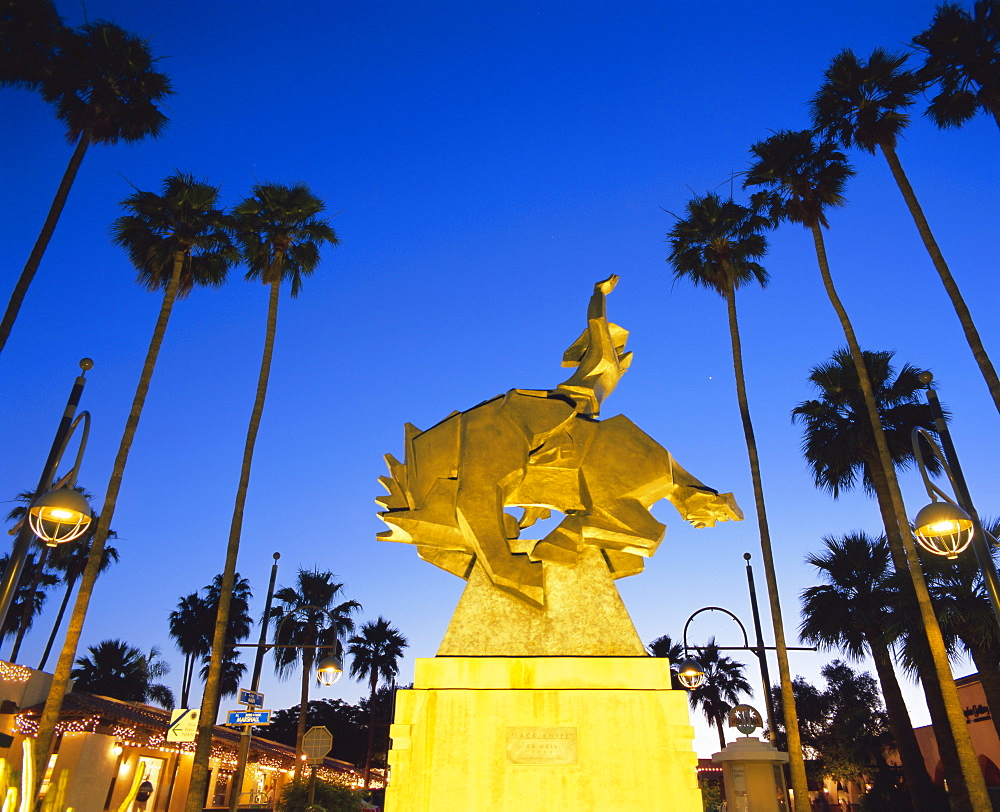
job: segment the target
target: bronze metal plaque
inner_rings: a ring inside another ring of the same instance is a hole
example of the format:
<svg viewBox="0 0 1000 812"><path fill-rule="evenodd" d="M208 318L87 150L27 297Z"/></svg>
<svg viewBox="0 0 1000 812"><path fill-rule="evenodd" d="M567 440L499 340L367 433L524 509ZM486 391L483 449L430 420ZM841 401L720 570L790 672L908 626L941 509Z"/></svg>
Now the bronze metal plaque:
<svg viewBox="0 0 1000 812"><path fill-rule="evenodd" d="M568 765L577 763L577 727L507 727L507 744L506 749L507 763L518 765Z"/></svg>

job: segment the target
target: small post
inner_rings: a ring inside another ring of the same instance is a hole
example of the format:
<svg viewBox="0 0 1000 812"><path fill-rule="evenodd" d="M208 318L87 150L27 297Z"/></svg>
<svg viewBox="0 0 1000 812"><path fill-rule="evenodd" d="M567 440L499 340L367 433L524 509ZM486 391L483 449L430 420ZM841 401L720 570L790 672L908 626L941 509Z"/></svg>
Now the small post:
<svg viewBox="0 0 1000 812"><path fill-rule="evenodd" d="M261 622L259 640L256 652L251 684L251 690L257 693L263 664L263 660L267 649L266 638L268 620L272 604L280 553L274 552L273 561L265 604L264 612ZM237 763L233 780L233 790L230 797L229 806L229 812L236 812L238 805L252 738L252 726L248 725L243 727L237 757Z"/></svg>

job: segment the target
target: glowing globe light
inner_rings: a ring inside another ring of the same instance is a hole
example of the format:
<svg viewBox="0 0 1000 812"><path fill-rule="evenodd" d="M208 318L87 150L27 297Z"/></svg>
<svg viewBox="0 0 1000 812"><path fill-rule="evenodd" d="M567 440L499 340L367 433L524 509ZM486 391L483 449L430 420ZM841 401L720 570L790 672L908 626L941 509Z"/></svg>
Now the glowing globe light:
<svg viewBox="0 0 1000 812"><path fill-rule="evenodd" d="M317 678L324 686L330 686L337 682L343 675L343 668L339 659L333 656L329 656L321 660L317 668Z"/></svg>
<svg viewBox="0 0 1000 812"><path fill-rule="evenodd" d="M700 687L705 682L705 673L703 668L698 661L692 658L687 658L678 665L677 675L679 680L684 687L690 690Z"/></svg>
<svg viewBox="0 0 1000 812"><path fill-rule="evenodd" d="M28 519L32 532L49 546L53 546L75 540L85 532L91 523L91 508L87 501L79 492L64 487L52 491L35 500L30 507Z"/></svg>
<svg viewBox="0 0 1000 812"><path fill-rule="evenodd" d="M921 509L914 520L916 538L922 547L932 553L953 559L970 545L974 531L974 525L968 514L956 505L946 502L935 501Z"/></svg>

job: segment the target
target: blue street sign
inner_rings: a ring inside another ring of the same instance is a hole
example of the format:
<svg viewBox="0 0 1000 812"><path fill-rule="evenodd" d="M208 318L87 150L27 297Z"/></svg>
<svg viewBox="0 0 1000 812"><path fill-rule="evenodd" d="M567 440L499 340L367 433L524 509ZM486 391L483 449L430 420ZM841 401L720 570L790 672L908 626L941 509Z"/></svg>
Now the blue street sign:
<svg viewBox="0 0 1000 812"><path fill-rule="evenodd" d="M262 708L265 696L261 693L244 689L239 689L238 700L238 704L246 705L255 708Z"/></svg>
<svg viewBox="0 0 1000 812"><path fill-rule="evenodd" d="M238 726L247 725L266 725L270 724L270 720L271 710L250 711L240 710L238 711L228 711L227 716L226 725Z"/></svg>

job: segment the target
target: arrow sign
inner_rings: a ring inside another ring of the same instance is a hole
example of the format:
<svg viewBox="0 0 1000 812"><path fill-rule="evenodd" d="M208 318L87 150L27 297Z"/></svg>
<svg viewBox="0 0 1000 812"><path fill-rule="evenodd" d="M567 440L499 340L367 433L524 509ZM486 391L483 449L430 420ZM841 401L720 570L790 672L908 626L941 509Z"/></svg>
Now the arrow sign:
<svg viewBox="0 0 1000 812"><path fill-rule="evenodd" d="M264 694L246 689L240 689L238 696L238 703L244 705L259 709L263 707L264 698Z"/></svg>
<svg viewBox="0 0 1000 812"><path fill-rule="evenodd" d="M314 764L322 763L322 761L328 754L332 748L333 738L329 730L324 726L314 726L304 734L302 742L303 751L307 758L307 763Z"/></svg>
<svg viewBox="0 0 1000 812"><path fill-rule="evenodd" d="M196 739L200 709L173 709L171 715L171 721L166 733L166 740L172 742L192 742Z"/></svg>
<svg viewBox="0 0 1000 812"><path fill-rule="evenodd" d="M240 710L227 712L227 719L225 724L231 726L256 725L266 725L270 724L270 716L273 711L267 710L254 711Z"/></svg>

